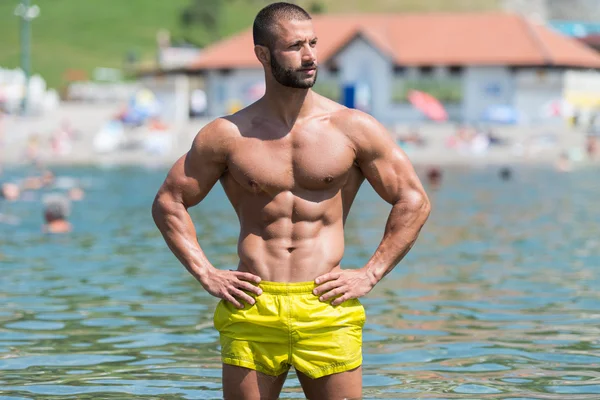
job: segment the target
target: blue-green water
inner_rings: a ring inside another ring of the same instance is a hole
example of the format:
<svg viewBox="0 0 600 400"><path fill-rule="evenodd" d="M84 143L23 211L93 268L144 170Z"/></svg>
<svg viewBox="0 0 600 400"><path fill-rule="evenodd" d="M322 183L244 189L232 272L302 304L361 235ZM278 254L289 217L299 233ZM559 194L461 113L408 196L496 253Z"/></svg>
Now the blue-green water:
<svg viewBox="0 0 600 400"><path fill-rule="evenodd" d="M363 300L368 317L364 333L364 398L369 399L600 399L600 186L595 169L564 174L542 169L516 169L512 181L502 182L493 168L475 170L447 170L440 190L429 191L434 211L415 248L403 262ZM42 236L40 197L3 205L1 211L21 218L19 226L0 225L0 399L216 399L221 397L218 337L211 324L216 298L209 297L169 252L150 217L150 203L166 171L131 169L57 170L57 174L81 178L88 188L85 200L73 204L74 233L62 236ZM219 187L202 204L192 210L201 244L216 267L230 268L236 265L237 219ZM366 184L361 190L347 224L345 267L360 267L379 243L389 208ZM303 398L298 380L290 373L281 398ZM7 171L6 176L23 171Z"/></svg>

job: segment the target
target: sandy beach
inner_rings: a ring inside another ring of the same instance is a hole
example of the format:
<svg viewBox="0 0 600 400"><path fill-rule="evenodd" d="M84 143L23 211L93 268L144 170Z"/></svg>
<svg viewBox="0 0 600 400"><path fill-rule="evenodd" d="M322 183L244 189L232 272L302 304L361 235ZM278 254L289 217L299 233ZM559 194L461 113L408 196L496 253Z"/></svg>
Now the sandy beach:
<svg viewBox="0 0 600 400"><path fill-rule="evenodd" d="M147 129L139 128L127 132L118 147L111 151L99 152L93 143L96 135L119 110L119 104L83 104L63 103L58 109L46 115L25 117L6 115L0 120L1 144L0 161L8 166L28 163L28 147L34 142L38 158L44 165L169 165L187 151L194 136L211 119L195 119L178 126L169 126L165 132L161 132L161 140L149 145ZM568 154L573 166L584 166L598 163L587 159L585 152L585 133L557 122L527 126L493 126L493 133L501 139L502 144L480 147L468 145L450 146L457 129L454 124L436 124L427 122L420 125L398 125L388 128L393 135L406 135L417 127L420 138L424 144L420 146L407 144L403 147L414 165L474 165L555 164L562 153ZM56 132L65 127L73 132L66 147L57 151L52 145Z"/></svg>

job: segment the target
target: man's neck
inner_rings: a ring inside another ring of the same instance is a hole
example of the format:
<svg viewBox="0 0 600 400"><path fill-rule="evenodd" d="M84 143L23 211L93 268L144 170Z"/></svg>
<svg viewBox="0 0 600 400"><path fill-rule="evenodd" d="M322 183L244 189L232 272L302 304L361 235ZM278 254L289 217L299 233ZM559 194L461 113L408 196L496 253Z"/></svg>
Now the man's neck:
<svg viewBox="0 0 600 400"><path fill-rule="evenodd" d="M314 99L314 93L309 89L297 89L287 87L277 84L277 86L270 88L268 85L263 99L270 115L279 120L287 126L291 128L297 120L309 115L313 105Z"/></svg>

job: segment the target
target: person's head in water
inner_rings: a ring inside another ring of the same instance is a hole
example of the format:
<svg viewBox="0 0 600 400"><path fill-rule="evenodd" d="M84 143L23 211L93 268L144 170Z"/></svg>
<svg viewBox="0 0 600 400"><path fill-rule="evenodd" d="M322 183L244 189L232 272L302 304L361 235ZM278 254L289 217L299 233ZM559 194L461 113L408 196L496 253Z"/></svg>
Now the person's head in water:
<svg viewBox="0 0 600 400"><path fill-rule="evenodd" d="M510 168L506 167L502 167L504 168L501 168L499 174L501 179L505 181L506 181L510 180L512 176L512 172Z"/></svg>
<svg viewBox="0 0 600 400"><path fill-rule="evenodd" d="M433 188L437 188L440 186L442 178L442 171L437 167L432 167L427 170L427 181Z"/></svg>
<svg viewBox="0 0 600 400"><path fill-rule="evenodd" d="M58 195L53 195L47 197L44 202L45 204L44 215L46 222L50 223L59 220L65 220L68 218L70 211L70 206L69 201L66 197Z"/></svg>
<svg viewBox="0 0 600 400"><path fill-rule="evenodd" d="M309 89L314 85L317 79L317 66L316 50L317 38L314 32L311 16L302 8L294 4L279 2L264 7L256 16L253 26L253 36L256 56L265 68L269 70L274 80L283 86L299 89Z"/></svg>
<svg viewBox="0 0 600 400"><path fill-rule="evenodd" d="M19 199L20 195L20 191L19 186L13 183L4 183L0 185L0 199L5 199L8 201L15 201Z"/></svg>
<svg viewBox="0 0 600 400"><path fill-rule="evenodd" d="M85 194L83 190L84 189L82 189L78 187L74 187L70 189L69 188L68 195L69 199L73 201L78 201L83 199Z"/></svg>
<svg viewBox="0 0 600 400"><path fill-rule="evenodd" d="M70 213L70 204L69 199L61 195L50 195L44 201L44 218L46 223L43 228L44 231L52 233L62 233L71 231L71 226L67 219Z"/></svg>

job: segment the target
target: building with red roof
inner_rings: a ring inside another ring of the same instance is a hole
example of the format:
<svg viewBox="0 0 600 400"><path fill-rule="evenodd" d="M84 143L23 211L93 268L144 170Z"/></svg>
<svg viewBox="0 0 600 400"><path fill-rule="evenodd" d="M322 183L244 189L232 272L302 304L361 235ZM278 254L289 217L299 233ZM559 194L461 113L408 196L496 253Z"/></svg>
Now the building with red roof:
<svg viewBox="0 0 600 400"><path fill-rule="evenodd" d="M453 120L480 121L491 106L511 106L534 119L544 104L562 97L564 74L566 70L600 69L600 55L580 42L515 14L496 12L477 13L377 14L318 15L313 20L318 40L319 77L315 90L343 103L365 110L383 122L414 121L425 118L407 102L407 92L412 89L425 91L442 100ZM201 74L205 80L209 115L216 116L229 113L256 100L262 94L264 78L262 67L254 55L251 28L208 47L186 68L188 72Z"/></svg>

